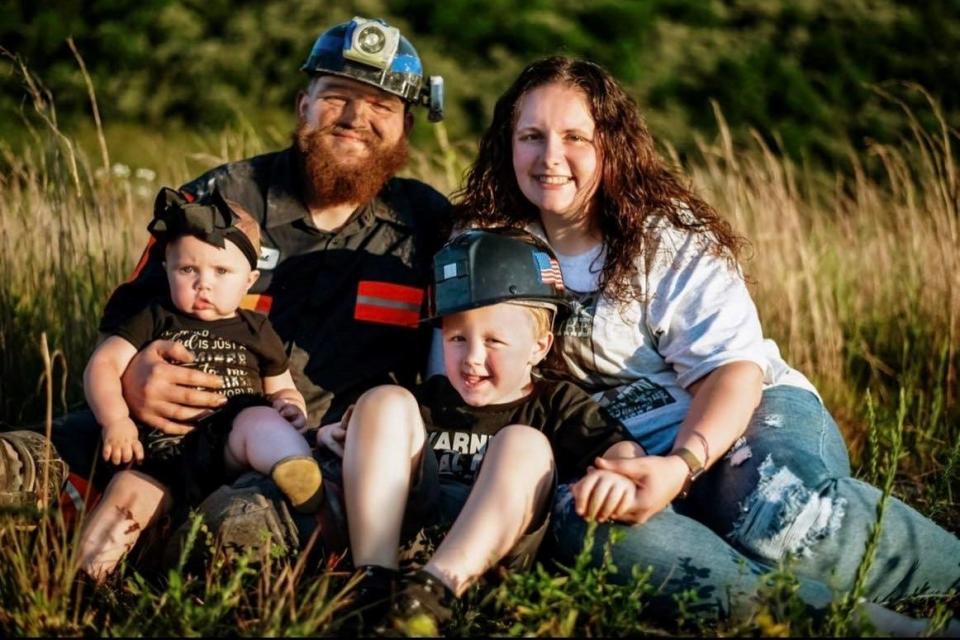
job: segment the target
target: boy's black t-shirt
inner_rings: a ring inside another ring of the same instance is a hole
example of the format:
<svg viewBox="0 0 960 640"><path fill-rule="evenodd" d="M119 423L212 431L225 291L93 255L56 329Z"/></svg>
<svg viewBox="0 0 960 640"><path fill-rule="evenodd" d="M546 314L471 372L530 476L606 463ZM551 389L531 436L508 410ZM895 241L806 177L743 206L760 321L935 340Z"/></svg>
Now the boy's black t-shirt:
<svg viewBox="0 0 960 640"><path fill-rule="evenodd" d="M236 317L211 321L200 320L182 313L168 302L155 301L146 308L118 326L112 333L126 340L139 350L156 339L172 340L182 344L194 354L196 369L222 376L225 385L219 392L228 397L250 394L263 394L262 379L282 374L288 367L286 354L283 344L265 315L245 310L238 310Z"/></svg>
<svg viewBox="0 0 960 640"><path fill-rule="evenodd" d="M543 432L552 445L559 483L569 482L581 476L596 457L618 442L633 439L620 422L607 413L588 394L572 383L561 381L535 380L533 392L528 396L510 403L477 407L467 405L445 376L435 375L428 380L415 391L430 444L437 456L441 476L468 483L473 483L490 439L502 428L515 424L527 425Z"/></svg>

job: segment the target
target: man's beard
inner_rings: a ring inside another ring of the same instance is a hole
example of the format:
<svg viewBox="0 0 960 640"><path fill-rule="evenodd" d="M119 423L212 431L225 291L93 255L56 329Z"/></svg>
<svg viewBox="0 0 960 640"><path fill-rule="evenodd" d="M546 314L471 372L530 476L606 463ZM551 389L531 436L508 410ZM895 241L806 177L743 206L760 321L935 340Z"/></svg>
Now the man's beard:
<svg viewBox="0 0 960 640"><path fill-rule="evenodd" d="M335 125L321 129L307 130L301 122L294 135L295 148L299 151L304 177L309 187L306 194L312 205L333 206L349 203L363 204L373 199L391 177L406 164L408 157L408 145L406 136L402 136L393 147L383 147L380 139L370 130L349 130L352 135L361 137L370 151L368 156L351 163L343 163L325 142L325 136L338 130L347 130Z"/></svg>

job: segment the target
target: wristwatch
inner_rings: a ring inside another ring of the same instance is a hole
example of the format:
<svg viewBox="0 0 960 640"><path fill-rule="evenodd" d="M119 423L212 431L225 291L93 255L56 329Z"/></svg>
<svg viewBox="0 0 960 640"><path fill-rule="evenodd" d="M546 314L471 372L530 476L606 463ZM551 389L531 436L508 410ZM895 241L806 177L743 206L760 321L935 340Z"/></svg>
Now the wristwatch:
<svg viewBox="0 0 960 640"><path fill-rule="evenodd" d="M688 474L680 493L678 497L682 499L686 499L693 483L705 470L704 465L693 452L686 448L680 448L670 453L681 458L689 468Z"/></svg>

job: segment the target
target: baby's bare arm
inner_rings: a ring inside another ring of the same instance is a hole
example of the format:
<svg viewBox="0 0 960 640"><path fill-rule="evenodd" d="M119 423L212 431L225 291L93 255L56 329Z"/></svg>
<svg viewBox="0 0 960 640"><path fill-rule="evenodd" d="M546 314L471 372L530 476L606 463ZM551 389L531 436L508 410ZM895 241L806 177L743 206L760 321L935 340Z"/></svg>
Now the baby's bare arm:
<svg viewBox="0 0 960 640"><path fill-rule="evenodd" d="M296 388L289 370L279 375L268 377L263 380L264 393L272 402L275 409L294 426L303 429L305 425L307 412L305 401L302 395Z"/></svg>
<svg viewBox="0 0 960 640"><path fill-rule="evenodd" d="M129 410L122 393L121 376L126 367L137 352L136 348L124 339L116 336L111 336L99 344L89 360L83 376L85 395L88 403L103 431L103 457L117 464L135 459L142 460L143 456L142 446L139 442L136 426L130 417Z"/></svg>
<svg viewBox="0 0 960 640"><path fill-rule="evenodd" d="M85 369L83 378L85 397L99 424L106 427L119 422L130 420L130 414L122 392L121 377L128 364L137 353L136 348L126 340L117 336L111 336L99 344L90 358Z"/></svg>

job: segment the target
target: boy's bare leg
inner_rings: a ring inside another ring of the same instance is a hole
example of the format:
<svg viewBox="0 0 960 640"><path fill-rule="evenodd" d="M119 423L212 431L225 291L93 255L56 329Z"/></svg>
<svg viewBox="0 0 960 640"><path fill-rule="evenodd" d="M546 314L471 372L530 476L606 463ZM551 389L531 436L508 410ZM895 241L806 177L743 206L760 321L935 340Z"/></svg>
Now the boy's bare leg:
<svg viewBox="0 0 960 640"><path fill-rule="evenodd" d="M252 469L264 474L269 474L277 462L293 456L311 457L311 451L308 441L297 430L272 407L264 406L244 409L235 417L228 439L226 451L226 462L230 470Z"/></svg>
<svg viewBox="0 0 960 640"><path fill-rule="evenodd" d="M425 430L416 400L412 394L401 387L381 386L366 392L359 400L347 426L343 467L343 485L349 529L350 548L355 566L372 565L394 569L399 567L398 549L404 513L415 470L419 468L420 457L426 441Z"/></svg>
<svg viewBox="0 0 960 640"><path fill-rule="evenodd" d="M553 456L549 441L540 431L525 426L513 425L502 429L489 444L478 477L460 514L424 570L439 579L458 597L465 591L469 584L506 555L530 526L536 514L542 512L549 497L553 476Z"/></svg>
<svg viewBox="0 0 960 640"><path fill-rule="evenodd" d="M136 471L126 470L120 472L111 480L98 506L91 512L80 538L80 568L97 581L101 581L113 572L125 554L133 547L141 533L169 508L170 496L167 488L152 478Z"/></svg>

